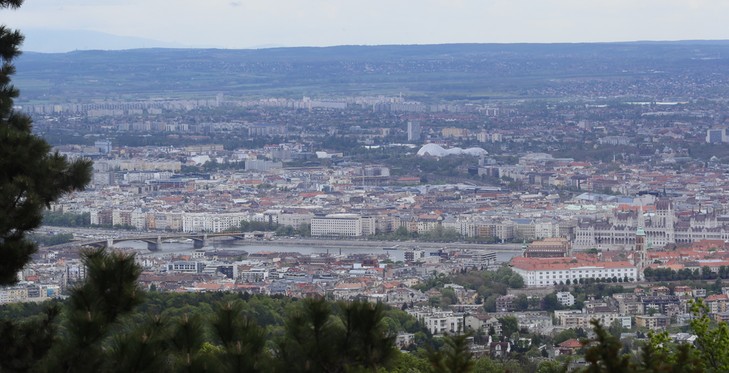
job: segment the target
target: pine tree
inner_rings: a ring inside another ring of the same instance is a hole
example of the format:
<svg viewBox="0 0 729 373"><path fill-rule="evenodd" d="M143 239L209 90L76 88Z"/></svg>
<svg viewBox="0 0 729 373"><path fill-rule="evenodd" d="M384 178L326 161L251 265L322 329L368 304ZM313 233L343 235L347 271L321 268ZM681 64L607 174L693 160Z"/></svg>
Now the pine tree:
<svg viewBox="0 0 729 373"><path fill-rule="evenodd" d="M168 363L167 347L170 335L169 326L165 319L157 315L149 315L138 325L128 326L120 332L113 336L102 371L111 372L139 373L146 372L155 373L167 371Z"/></svg>
<svg viewBox="0 0 729 373"><path fill-rule="evenodd" d="M36 248L35 244L26 238L26 233L41 225L43 210L64 194L81 189L90 181L91 162L86 160L69 161L65 156L51 152L51 147L46 141L32 133L32 122L29 116L14 110L14 100L20 93L11 83L10 76L15 73L14 59L19 56L23 37L20 32L0 25L0 237L0 286L17 282L17 274L29 261ZM0 9L17 8L22 4L23 0L0 0Z"/></svg>
<svg viewBox="0 0 729 373"><path fill-rule="evenodd" d="M387 368L392 362L397 353L394 346L394 336L388 334L385 326L382 321L384 317L384 305L363 302L341 303L336 305L340 312L333 312L331 305L325 299L305 299L289 316L286 323L286 335L278 344L278 350L275 355L279 363L277 371L292 372L377 372Z"/></svg>
<svg viewBox="0 0 729 373"><path fill-rule="evenodd" d="M278 354L283 365L281 371L288 367L290 372L337 372L339 356L337 350L339 346L335 343L339 338L339 331L334 320L330 305L323 299L305 299L299 308L290 314L286 322L286 335L279 345Z"/></svg>
<svg viewBox="0 0 729 373"><path fill-rule="evenodd" d="M102 249L83 251L82 259L87 268L87 278L82 285L72 289L65 311L65 319L61 326L62 330L49 352L48 358L43 365L48 372L64 371L71 372L99 372L108 360L105 344L119 329L119 318L132 312L134 308L142 302L144 292L138 287L137 280L142 270L134 261L134 256L115 252L108 252Z"/></svg>
<svg viewBox="0 0 729 373"><path fill-rule="evenodd" d="M222 345L224 349L222 356L223 365L226 372L267 372L270 368L266 352L264 348L266 340L265 330L255 323L252 319L245 315L242 302L238 301L218 304L216 312L211 324L214 334Z"/></svg>
<svg viewBox="0 0 729 373"><path fill-rule="evenodd" d="M47 354L53 344L57 329L54 323L60 311L60 307L53 305L42 314L21 322L13 320L0 320L0 366L0 372L27 372L42 358Z"/></svg>
<svg viewBox="0 0 729 373"><path fill-rule="evenodd" d="M609 334L607 330L596 320L592 320L591 323L596 336L595 340L595 344L588 348L585 354L585 359L588 365L585 369L585 373L619 373L634 372L635 368L631 363L629 356L621 354L621 345L618 338Z"/></svg>
<svg viewBox="0 0 729 373"><path fill-rule="evenodd" d="M395 354L394 344L396 336L388 335L386 326L382 321L384 317L384 306L380 303L374 304L359 301L342 305L342 319L345 329L341 345L344 350L342 355L346 356L348 360L345 364L360 366L367 370L372 371L385 366L390 362Z"/></svg>
<svg viewBox="0 0 729 373"><path fill-rule="evenodd" d="M439 373L464 373L473 371L475 361L472 354L469 349L468 334L461 334L457 335L449 335L444 337L444 347L440 350L435 350L429 347L428 354L428 359L431 365L431 371Z"/></svg>

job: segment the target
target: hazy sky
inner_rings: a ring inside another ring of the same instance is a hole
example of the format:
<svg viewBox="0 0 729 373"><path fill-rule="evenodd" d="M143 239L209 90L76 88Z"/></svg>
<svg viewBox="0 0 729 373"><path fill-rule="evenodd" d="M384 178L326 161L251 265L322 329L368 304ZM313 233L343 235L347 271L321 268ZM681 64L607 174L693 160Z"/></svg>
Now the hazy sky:
<svg viewBox="0 0 729 373"><path fill-rule="evenodd" d="M24 5L16 11L2 10L0 19L10 26L23 29L84 30L151 39L183 46L209 46L227 48L245 48L261 46L323 46L349 44L402 44L516 42L569 42L702 39L729 39L729 0L723 0L193 0L26 0Z"/></svg>

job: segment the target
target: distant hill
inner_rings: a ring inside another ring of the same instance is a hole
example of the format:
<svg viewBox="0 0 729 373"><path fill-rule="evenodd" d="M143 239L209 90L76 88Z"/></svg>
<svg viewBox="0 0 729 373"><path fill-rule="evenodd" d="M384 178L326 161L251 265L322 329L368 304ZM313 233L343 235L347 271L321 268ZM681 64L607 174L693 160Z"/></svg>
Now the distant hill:
<svg viewBox="0 0 729 373"><path fill-rule="evenodd" d="M729 84L729 41L683 41L672 42L599 43L595 44L455 44L433 45L310 47L237 50L209 49L137 49L117 51L80 51L46 54L27 52L18 60L17 86L21 88L21 99L35 101L57 101L106 97L197 97L222 93L234 96L266 96L289 97L339 95L402 94L424 100L458 100L525 99L543 97L601 96L680 97L703 95L708 97L725 95Z"/></svg>
<svg viewBox="0 0 729 373"><path fill-rule="evenodd" d="M141 45L147 48L180 48L189 47L184 45L164 42L156 40L133 37L121 36L99 32L83 30L61 30L39 29L28 29L23 31L25 38L22 50L26 51L48 53L60 53L78 50L121 50L134 48Z"/></svg>

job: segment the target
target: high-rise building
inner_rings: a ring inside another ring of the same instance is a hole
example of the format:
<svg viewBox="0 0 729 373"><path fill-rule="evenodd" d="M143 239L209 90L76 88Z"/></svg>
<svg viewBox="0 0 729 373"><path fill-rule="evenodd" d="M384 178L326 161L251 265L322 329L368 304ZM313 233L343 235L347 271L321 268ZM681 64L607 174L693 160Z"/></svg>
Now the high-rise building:
<svg viewBox="0 0 729 373"><path fill-rule="evenodd" d="M636 231L635 244L635 249L633 255L633 259L635 267L636 265L638 275L638 279L642 279L645 264L647 255L646 250L646 235L643 227L639 226Z"/></svg>
<svg viewBox="0 0 729 373"><path fill-rule="evenodd" d="M102 140L98 141L95 141L94 147L102 154L106 154L110 153L112 149L112 145L111 141L107 140Z"/></svg>
<svg viewBox="0 0 729 373"><path fill-rule="evenodd" d="M729 142L729 128L713 128L707 130L706 139L706 143L714 144L723 143Z"/></svg>
<svg viewBox="0 0 729 373"><path fill-rule="evenodd" d="M420 124L417 122L408 122L407 130L408 140L409 141L419 141L421 137L421 131Z"/></svg>

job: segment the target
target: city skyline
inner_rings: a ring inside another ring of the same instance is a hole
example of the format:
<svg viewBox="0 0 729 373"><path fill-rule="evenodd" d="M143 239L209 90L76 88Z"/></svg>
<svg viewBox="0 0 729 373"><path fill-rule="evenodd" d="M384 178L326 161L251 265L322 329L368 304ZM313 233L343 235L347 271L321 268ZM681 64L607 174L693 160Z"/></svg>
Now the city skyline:
<svg viewBox="0 0 729 373"><path fill-rule="evenodd" d="M406 1L335 2L322 0L303 2L284 0L270 2L260 1L211 1L201 7L197 2L160 0L144 1L124 1L114 0L99 2L75 0L60 4L46 0L27 1L20 9L9 12L8 26L20 29L28 35L24 50L52 52L80 49L117 49L155 47L208 47L237 49L271 47L355 45L467 43L517 43L604 42L616 41L729 39L729 31L723 25L722 15L729 11L729 3L714 1L609 1L576 2L571 0L525 1L444 1L432 0L420 2ZM125 38L124 43L113 43L121 38ZM53 39L54 34L67 36Z"/></svg>

